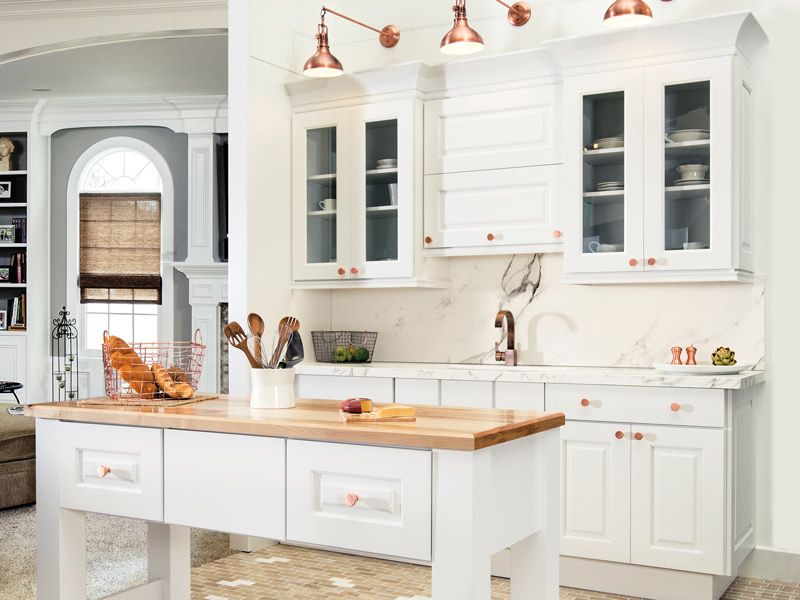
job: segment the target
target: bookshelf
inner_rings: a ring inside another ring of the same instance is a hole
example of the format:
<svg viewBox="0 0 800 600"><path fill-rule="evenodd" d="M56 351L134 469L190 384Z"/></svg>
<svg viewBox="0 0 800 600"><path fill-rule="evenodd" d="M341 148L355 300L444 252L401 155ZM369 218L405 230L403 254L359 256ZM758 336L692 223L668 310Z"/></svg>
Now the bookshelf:
<svg viewBox="0 0 800 600"><path fill-rule="evenodd" d="M27 243L28 221L28 137L27 133L15 131L0 131L0 138L10 138L14 145L14 151L11 156L10 170L0 170L0 313L5 312L4 318L0 318L0 334L25 332L27 320L27 281L28 247Z"/></svg>

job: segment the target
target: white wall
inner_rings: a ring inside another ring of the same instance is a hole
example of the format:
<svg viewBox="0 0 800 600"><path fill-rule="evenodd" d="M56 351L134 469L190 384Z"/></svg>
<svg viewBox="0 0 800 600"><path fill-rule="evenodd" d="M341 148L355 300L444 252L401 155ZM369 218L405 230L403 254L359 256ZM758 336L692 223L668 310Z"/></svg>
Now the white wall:
<svg viewBox="0 0 800 600"><path fill-rule="evenodd" d="M757 222L759 267L766 277L766 303L759 286L713 285L618 286L603 288L572 288L559 284L560 257L543 258L543 285L523 320L520 335L526 362L647 365L672 343L734 344L742 357L758 358L766 351L770 379L758 403L757 495L759 544L800 552L800 480L795 473L800 441L794 430L800 419L800 403L794 397L794 347L798 338L797 284L790 260L797 248L796 224L800 218L793 177L798 132L796 59L800 52L800 3L795 0L722 0L650 2L659 22L745 9L754 13L772 41L756 68L760 76ZM508 258L456 259L451 262L451 289L443 291L349 291L330 294L289 293L288 207L290 192L288 165L288 108L279 82L292 76L314 49L313 38L320 3L306 0L267 9L257 0L231 0L231 15L249 16L250 43L235 56L231 51L231 67L253 78L231 91L232 114L236 95L249 103L236 140L232 130L232 148L239 144L249 152L240 174L249 186L237 189L240 214L251 235L257 232L259 243L249 247L238 241L240 258L252 261L241 269L231 293L242 297L234 303L242 313L248 303L273 311L297 306L310 321L324 324L330 315L333 326L374 327L380 330L378 357L383 359L424 360L484 360L494 337L490 314L505 301L500 283ZM352 0L340 8L373 25L395 22L403 30L400 44L393 50L381 49L373 35L331 16L329 20L332 50L350 72L410 60L443 61L437 45L452 18L446 4L415 0L398 4ZM522 30L507 27L502 8L493 2L471 3L472 24L487 40L486 54L532 47L543 39L598 31L608 0L533 1L534 21ZM524 293L511 300L521 311ZM284 255L272 252L285 242ZM235 32L233 36L247 29L245 20Z"/></svg>

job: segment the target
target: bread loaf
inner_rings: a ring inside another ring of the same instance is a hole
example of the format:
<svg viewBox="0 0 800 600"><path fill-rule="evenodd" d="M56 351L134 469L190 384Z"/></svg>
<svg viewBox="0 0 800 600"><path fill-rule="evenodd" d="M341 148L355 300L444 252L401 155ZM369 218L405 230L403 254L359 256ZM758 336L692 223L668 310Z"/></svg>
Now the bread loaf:
<svg viewBox="0 0 800 600"><path fill-rule="evenodd" d="M175 398L187 399L194 397L194 390L190 384L183 382L176 382L168 370L160 364L154 363L151 366L151 371L159 388L170 397Z"/></svg>
<svg viewBox="0 0 800 600"><path fill-rule="evenodd" d="M108 341L109 349L109 358L111 366L117 370L120 377L129 384L130 388L137 392L143 398L151 399L155 397L158 391L153 373L143 362L138 354L121 338L114 336L110 336Z"/></svg>

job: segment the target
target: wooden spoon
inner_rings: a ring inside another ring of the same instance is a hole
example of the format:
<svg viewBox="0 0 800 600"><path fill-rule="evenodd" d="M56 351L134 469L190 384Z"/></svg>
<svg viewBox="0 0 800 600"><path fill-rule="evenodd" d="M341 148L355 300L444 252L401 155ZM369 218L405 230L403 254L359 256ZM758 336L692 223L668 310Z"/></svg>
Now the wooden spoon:
<svg viewBox="0 0 800 600"><path fill-rule="evenodd" d="M262 363L262 350L261 339L263 336L265 329L265 324L263 319L258 313L250 313L247 318L248 325L251 333L257 341L254 343L255 355L255 359L260 363Z"/></svg>
<svg viewBox="0 0 800 600"><path fill-rule="evenodd" d="M229 343L233 346L241 350L246 356L252 368L263 368L263 366L260 362L256 360L249 350L247 344L247 336L239 323L234 321L226 325L223 329L224 333L228 339Z"/></svg>

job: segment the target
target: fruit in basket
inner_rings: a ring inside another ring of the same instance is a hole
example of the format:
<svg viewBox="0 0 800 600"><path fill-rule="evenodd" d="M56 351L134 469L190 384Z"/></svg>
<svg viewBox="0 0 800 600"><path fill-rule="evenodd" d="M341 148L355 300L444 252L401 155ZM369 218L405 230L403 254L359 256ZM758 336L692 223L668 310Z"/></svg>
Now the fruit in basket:
<svg viewBox="0 0 800 600"><path fill-rule="evenodd" d="M159 364L153 363L150 369L159 388L168 396L172 398L188 399L194 396L195 391L189 383L177 383L170 374L166 368Z"/></svg>
<svg viewBox="0 0 800 600"><path fill-rule="evenodd" d="M736 364L735 353L734 351L727 347L718 347L712 354L712 361L715 366L731 366Z"/></svg>
<svg viewBox="0 0 800 600"><path fill-rule="evenodd" d="M348 362L348 348L344 346L338 346L334 349L333 358L333 362Z"/></svg>
<svg viewBox="0 0 800 600"><path fill-rule="evenodd" d="M367 348L363 346L356 346L353 352L353 360L356 362L367 362L369 359L369 352Z"/></svg>

